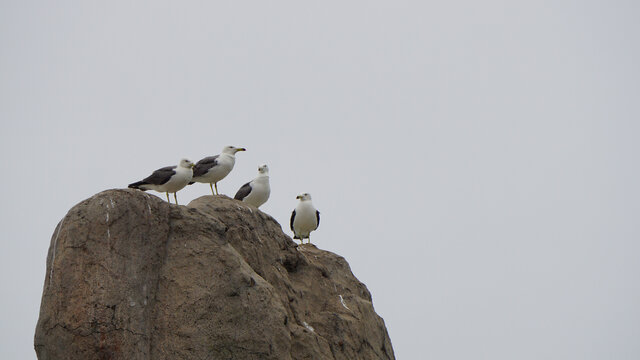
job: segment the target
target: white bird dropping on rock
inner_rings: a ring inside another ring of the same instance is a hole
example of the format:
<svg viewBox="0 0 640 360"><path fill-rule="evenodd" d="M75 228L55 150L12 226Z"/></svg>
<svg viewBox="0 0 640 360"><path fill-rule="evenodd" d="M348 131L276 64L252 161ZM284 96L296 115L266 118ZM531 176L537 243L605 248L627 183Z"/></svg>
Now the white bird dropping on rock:
<svg viewBox="0 0 640 360"><path fill-rule="evenodd" d="M318 228L320 220L320 212L314 208L311 200L311 196L308 192L297 196L300 201L292 213L290 221L290 225L291 229L294 233L294 239L300 239L302 245L303 239L307 238L310 244L310 232L315 230Z"/></svg>

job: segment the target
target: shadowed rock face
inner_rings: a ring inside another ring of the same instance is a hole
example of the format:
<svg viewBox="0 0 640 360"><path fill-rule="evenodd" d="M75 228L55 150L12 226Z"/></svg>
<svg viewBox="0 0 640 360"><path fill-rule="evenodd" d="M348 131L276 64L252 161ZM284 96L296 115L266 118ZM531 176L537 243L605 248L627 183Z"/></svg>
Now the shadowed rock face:
<svg viewBox="0 0 640 360"><path fill-rule="evenodd" d="M54 231L49 251L40 314L35 336L35 348L39 359L389 359L394 359L392 346L383 321L374 311L368 289L354 277L344 258L307 244L299 246L283 233L279 224L267 214L224 196L204 196L185 206L175 206L137 190L108 190L82 202L71 209Z"/></svg>

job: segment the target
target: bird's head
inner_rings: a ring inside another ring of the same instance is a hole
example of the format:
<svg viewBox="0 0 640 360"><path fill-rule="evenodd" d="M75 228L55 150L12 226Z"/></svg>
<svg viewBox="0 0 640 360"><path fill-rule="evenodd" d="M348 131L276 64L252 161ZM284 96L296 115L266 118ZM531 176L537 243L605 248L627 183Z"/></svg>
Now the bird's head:
<svg viewBox="0 0 640 360"><path fill-rule="evenodd" d="M187 159L181 159L179 166L185 168L192 168L196 165L194 163Z"/></svg>
<svg viewBox="0 0 640 360"><path fill-rule="evenodd" d="M230 154L233 155L240 151L246 151L246 149L244 148L232 146L225 146L222 151L222 153L226 154Z"/></svg>
<svg viewBox="0 0 640 360"><path fill-rule="evenodd" d="M296 199L298 199L302 201L310 201L311 199L311 195L308 193L304 193L297 196Z"/></svg>
<svg viewBox="0 0 640 360"><path fill-rule="evenodd" d="M261 165L260 165L258 169L258 173L261 175L268 175L269 173L269 169L267 165L265 164Z"/></svg>

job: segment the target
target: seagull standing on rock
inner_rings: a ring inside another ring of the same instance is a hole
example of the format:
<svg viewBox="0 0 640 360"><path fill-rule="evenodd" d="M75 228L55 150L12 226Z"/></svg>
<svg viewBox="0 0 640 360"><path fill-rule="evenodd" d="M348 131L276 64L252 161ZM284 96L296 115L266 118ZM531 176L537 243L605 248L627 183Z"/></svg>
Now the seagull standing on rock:
<svg viewBox="0 0 640 360"><path fill-rule="evenodd" d="M256 207L259 207L267 201L270 195L269 172L269 167L265 164L260 166L258 169L258 176L253 180L245 184L239 189L234 198L234 199L239 200Z"/></svg>
<svg viewBox="0 0 640 360"><path fill-rule="evenodd" d="M217 195L218 194L217 183L228 175L234 167L235 161L235 153L242 151L246 151L246 149L232 146L227 146L222 149L221 154L204 158L197 162L193 170L193 178L191 184L197 182L210 184L212 195ZM214 193L214 185L215 187L215 194Z"/></svg>
<svg viewBox="0 0 640 360"><path fill-rule="evenodd" d="M143 191L150 190L154 190L160 192L166 192L167 200L170 204L169 193L173 193L176 204L178 204L176 193L187 185L191 180L193 176L193 170L194 164L190 161L186 159L182 159L178 166L169 166L161 168L155 171L149 176L141 181L136 182L128 185L129 188L138 189Z"/></svg>
<svg viewBox="0 0 640 360"><path fill-rule="evenodd" d="M318 228L320 220L320 212L314 208L311 199L311 195L308 193L302 193L295 198L301 200L291 214L290 225L291 229L294 233L294 239L300 239L302 245L304 243L303 239L307 238L310 244L310 232L315 230Z"/></svg>

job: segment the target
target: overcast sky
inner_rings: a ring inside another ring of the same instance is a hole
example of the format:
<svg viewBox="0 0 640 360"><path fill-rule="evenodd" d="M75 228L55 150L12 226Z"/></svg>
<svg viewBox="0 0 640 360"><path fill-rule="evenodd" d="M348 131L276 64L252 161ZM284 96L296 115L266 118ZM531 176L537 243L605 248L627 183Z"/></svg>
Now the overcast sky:
<svg viewBox="0 0 640 360"><path fill-rule="evenodd" d="M640 359L640 42L640 5L634 1L368 1L246 1L242 2L184 1L0 1L0 124L2 250L0 254L0 359L35 359L33 340L44 280L46 255L54 228L73 205L105 189L120 188L184 157L194 160L219 153L223 145L245 146L249 151L238 154L235 170L218 186L228 196L255 176L258 164L267 163L271 171L272 198L261 209L275 217L285 230L298 193L310 192L323 218L312 242L347 259L355 275L370 288L377 313L384 318L398 359ZM210 192L207 185L195 185L177 194L182 204Z"/></svg>

